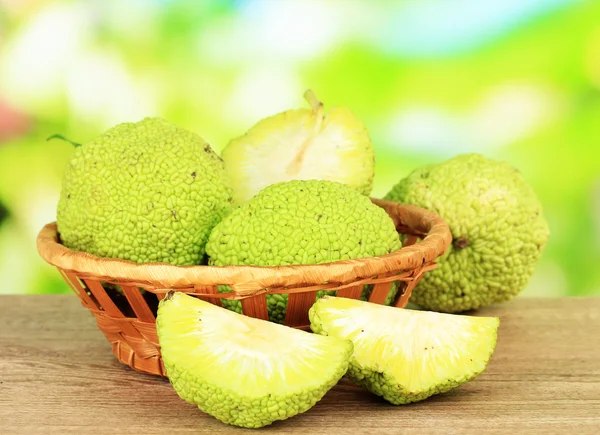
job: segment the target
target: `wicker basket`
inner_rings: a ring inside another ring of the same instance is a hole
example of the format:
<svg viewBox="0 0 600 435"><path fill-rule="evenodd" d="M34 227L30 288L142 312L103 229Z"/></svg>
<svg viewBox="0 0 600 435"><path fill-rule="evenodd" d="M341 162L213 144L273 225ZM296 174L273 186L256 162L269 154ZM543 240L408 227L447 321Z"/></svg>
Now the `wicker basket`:
<svg viewBox="0 0 600 435"><path fill-rule="evenodd" d="M452 237L445 222L439 216L418 207L380 200L372 201L385 209L395 222L398 232L407 235L403 248L385 256L343 261L326 264L272 267L239 266L223 267L201 266L174 266L160 263L140 264L122 260L96 257L86 253L73 251L60 244L55 223L48 224L40 232L37 241L38 251L44 260L57 267L63 277L96 319L98 326L112 345L113 352L119 361L145 373L165 375L160 355L155 325L155 314L158 303L171 289L188 293L220 306L223 298L241 300L243 314L262 319L268 319L266 294L289 294L285 324L292 327L308 329L308 311L315 300L317 290L337 291L337 296L359 299L364 285L374 285L368 301L380 304L384 302L393 282L399 282L399 290L394 305L398 307L406 306L412 290L423 273L436 267L434 260L446 251ZM217 285L229 285L233 291L228 293L218 293ZM123 291L117 291L115 285Z"/></svg>

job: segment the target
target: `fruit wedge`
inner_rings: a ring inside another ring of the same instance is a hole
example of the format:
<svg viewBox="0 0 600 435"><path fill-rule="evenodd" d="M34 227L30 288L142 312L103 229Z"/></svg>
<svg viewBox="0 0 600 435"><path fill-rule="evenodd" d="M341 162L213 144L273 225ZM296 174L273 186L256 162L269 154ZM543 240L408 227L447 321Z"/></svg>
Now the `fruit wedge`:
<svg viewBox="0 0 600 435"><path fill-rule="evenodd" d="M157 319L157 330L162 356L169 379L179 396L225 423L248 428L258 428L309 410L346 372L352 352L352 345L349 341L313 334L241 315L179 292L170 292L159 304Z"/></svg>
<svg viewBox="0 0 600 435"><path fill-rule="evenodd" d="M436 394L446 392L471 380L484 371L492 355L496 344L499 319L488 317L471 317L395 308L350 299L325 296L314 304L309 313L312 331L323 335L350 340L355 344L348 375L355 383L394 404L404 404L419 401Z"/></svg>

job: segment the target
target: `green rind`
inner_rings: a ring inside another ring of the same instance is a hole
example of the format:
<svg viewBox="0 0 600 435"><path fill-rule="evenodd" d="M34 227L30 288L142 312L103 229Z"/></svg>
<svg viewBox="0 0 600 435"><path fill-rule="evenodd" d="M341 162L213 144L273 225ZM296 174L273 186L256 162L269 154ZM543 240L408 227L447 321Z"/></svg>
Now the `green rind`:
<svg viewBox="0 0 600 435"><path fill-rule="evenodd" d="M399 286L398 282L394 281L396 282L392 282L390 289L386 298L383 305L392 305L395 301L397 293L398 295ZM374 287L374 285L365 285L359 299L363 301L367 302L371 295ZM330 296L335 296L334 294Z"/></svg>
<svg viewBox="0 0 600 435"><path fill-rule="evenodd" d="M327 379L319 389L288 395L269 395L258 398L248 399L233 391L215 388L202 379L195 376L191 373L178 369L176 364L165 362L165 368L168 376L175 390L181 398L189 403L197 405L200 410L216 418L224 423L247 428L259 428L270 424L278 420L284 420L309 410L343 377L348 367L348 363L339 367L334 376Z"/></svg>

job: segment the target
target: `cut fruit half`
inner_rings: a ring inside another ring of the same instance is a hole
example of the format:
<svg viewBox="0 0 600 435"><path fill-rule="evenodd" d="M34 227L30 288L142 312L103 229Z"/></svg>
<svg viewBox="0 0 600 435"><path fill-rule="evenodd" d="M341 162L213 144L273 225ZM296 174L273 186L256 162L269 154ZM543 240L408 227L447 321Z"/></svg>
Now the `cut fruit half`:
<svg viewBox="0 0 600 435"><path fill-rule="evenodd" d="M157 319L157 329L162 356L168 376L178 396L225 423L243 427L258 428L309 410L346 372L352 352L352 344L346 340L321 336L241 315L179 292L170 292L159 304Z"/></svg>
<svg viewBox="0 0 600 435"><path fill-rule="evenodd" d="M312 331L323 335L350 340L355 344L348 375L354 382L394 404L404 404L422 400L432 395L448 391L471 380L484 371L495 349L499 324L499 318L462 316L394 308L350 299L325 296L314 304L309 313Z"/></svg>
<svg viewBox="0 0 600 435"><path fill-rule="evenodd" d="M370 194L374 175L374 150L367 131L363 123L353 115L351 111L344 107L334 107L325 115L323 105L309 89L305 94L305 99L311 104L311 109L299 109L286 111L261 120L244 135L230 141L222 153L227 175L232 188L234 201L239 204L246 202L265 187L275 183L293 180L308 180L315 179L341 182L357 189L366 195Z"/></svg>

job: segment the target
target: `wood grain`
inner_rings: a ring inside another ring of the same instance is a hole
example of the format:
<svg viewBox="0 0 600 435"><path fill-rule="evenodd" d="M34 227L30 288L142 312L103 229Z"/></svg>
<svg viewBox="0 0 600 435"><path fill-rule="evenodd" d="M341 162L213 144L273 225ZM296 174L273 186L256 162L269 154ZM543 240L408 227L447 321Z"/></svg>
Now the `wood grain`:
<svg viewBox="0 0 600 435"><path fill-rule="evenodd" d="M313 409L304 414L263 429L266 433L289 434L386 434L441 433L452 434L475 433L573 433L600 433L600 299L518 299L506 304L480 311L477 315L495 315L501 318L500 336L496 352L486 372L475 380L453 391L413 405L395 407L343 381L326 395ZM74 295L55 296L0 296L0 434L159 434L184 433L239 434L252 431L227 426L180 400L165 379L135 372L117 362L89 312L81 306Z"/></svg>

